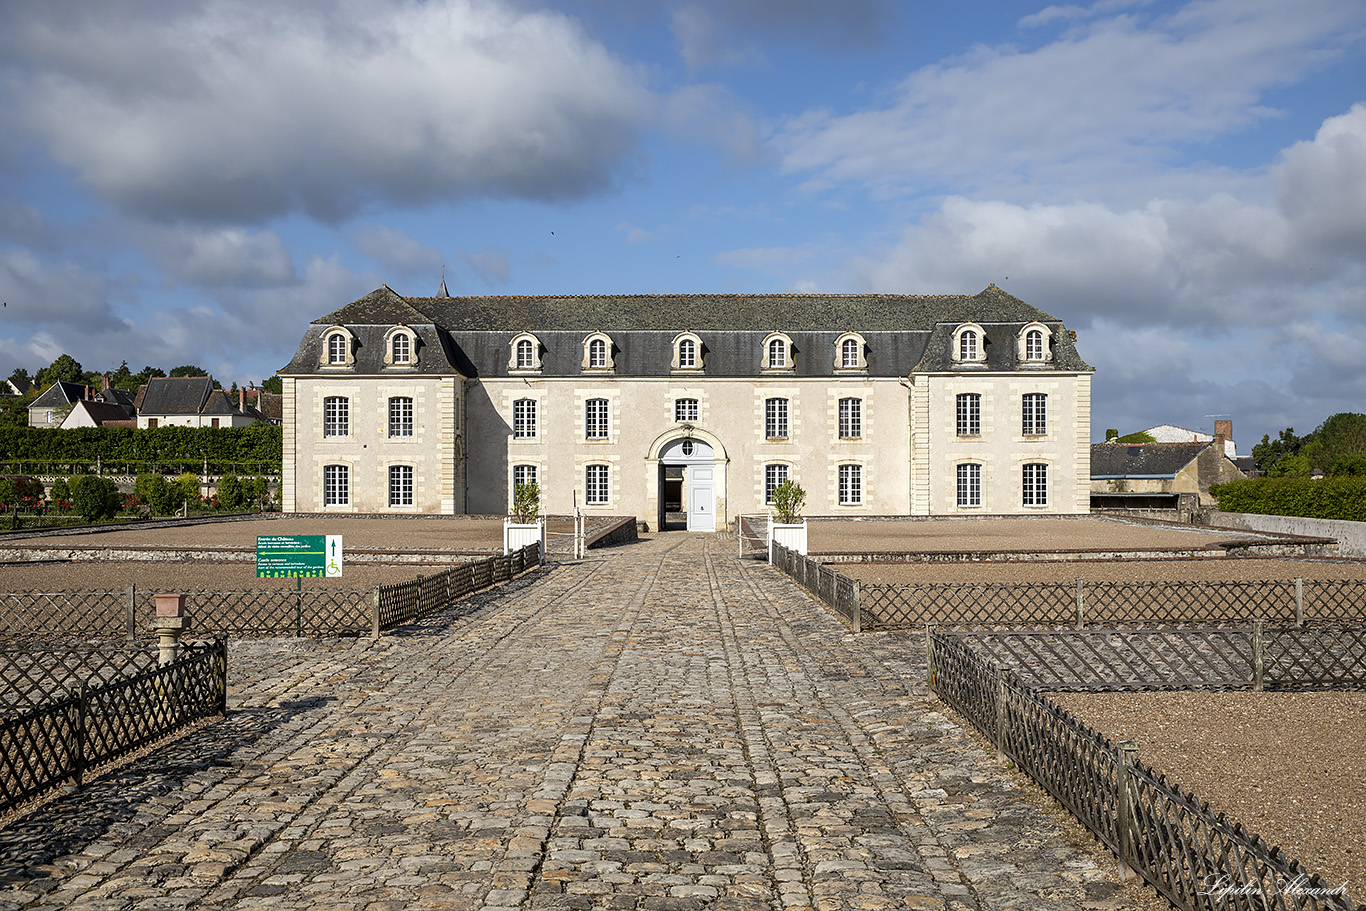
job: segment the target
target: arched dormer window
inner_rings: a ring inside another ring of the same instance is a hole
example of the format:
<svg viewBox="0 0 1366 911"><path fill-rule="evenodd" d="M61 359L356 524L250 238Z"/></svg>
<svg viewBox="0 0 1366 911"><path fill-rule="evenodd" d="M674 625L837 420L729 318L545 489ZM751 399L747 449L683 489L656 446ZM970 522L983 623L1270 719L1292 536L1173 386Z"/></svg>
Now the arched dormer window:
<svg viewBox="0 0 1366 911"><path fill-rule="evenodd" d="M985 334L981 327L974 323L965 323L955 329L953 335L953 361L960 365L984 365L986 360L985 343Z"/></svg>
<svg viewBox="0 0 1366 911"><path fill-rule="evenodd" d="M580 369L595 371L609 371L615 368L614 346L610 337L603 333L598 332L589 336L584 343L584 354Z"/></svg>
<svg viewBox="0 0 1366 911"><path fill-rule="evenodd" d="M417 364L417 340L415 332L409 327L402 325L397 325L386 333L384 346L385 350L384 363L386 367L409 367Z"/></svg>
<svg viewBox="0 0 1366 911"><path fill-rule="evenodd" d="M539 340L534 336L528 333L522 333L512 340L509 370L513 372L525 372L540 371L542 367L541 353L542 349Z"/></svg>
<svg viewBox="0 0 1366 911"><path fill-rule="evenodd" d="M795 369L795 354L790 337L780 332L770 333L764 340L762 357L763 369L769 371L791 371Z"/></svg>
<svg viewBox="0 0 1366 911"><path fill-rule="evenodd" d="M327 367L355 367L355 336L343 326L332 326L324 333L320 358L320 365Z"/></svg>
<svg viewBox="0 0 1366 911"><path fill-rule="evenodd" d="M1051 362L1052 355L1051 346L1051 334L1047 328L1036 321L1025 325L1020 331L1017 341L1017 358L1022 365L1042 365Z"/></svg>
<svg viewBox="0 0 1366 911"><path fill-rule="evenodd" d="M838 371L863 371L867 369L866 344L862 336L857 333L850 332L842 335L836 340L834 368Z"/></svg>
<svg viewBox="0 0 1366 911"><path fill-rule="evenodd" d="M673 341L673 356L671 368L677 371L701 371L704 366L704 351L702 343L698 336L690 332L684 332L675 337Z"/></svg>

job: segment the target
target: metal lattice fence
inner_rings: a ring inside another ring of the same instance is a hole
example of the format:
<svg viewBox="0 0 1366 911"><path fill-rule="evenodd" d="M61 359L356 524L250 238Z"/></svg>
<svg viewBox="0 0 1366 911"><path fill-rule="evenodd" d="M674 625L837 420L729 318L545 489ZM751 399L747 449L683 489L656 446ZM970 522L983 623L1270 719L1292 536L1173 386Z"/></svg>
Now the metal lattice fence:
<svg viewBox="0 0 1366 911"><path fill-rule="evenodd" d="M774 542L772 546L772 563L836 612L854 632L860 632L860 585L858 581L841 575L834 570Z"/></svg>
<svg viewBox="0 0 1366 911"><path fill-rule="evenodd" d="M1306 874L1299 864L1138 761L1136 745L1112 743L1005 669L970 648L968 636L927 630L931 690L989 738L999 751L1063 804L1128 866L1179 908L1192 911L1227 907L1293 909L1297 911L1353 911L1355 906L1345 894L1324 887L1318 876L1305 877L1309 890L1286 891L1282 886ZM1210 883L1223 883L1238 891L1216 900Z"/></svg>
<svg viewBox="0 0 1366 911"><path fill-rule="evenodd" d="M737 515L735 519L735 531L737 542L738 554L741 558L750 557L768 557L768 545L771 516L767 513L759 514Z"/></svg>
<svg viewBox="0 0 1366 911"><path fill-rule="evenodd" d="M457 565L443 572L370 590L342 589L246 589L229 591L191 590L183 592L191 609L196 634L244 637L357 635L378 632L426 615L469 593L508 580L540 564L538 544L510 554ZM9 642L66 639L144 639L155 635L155 594L130 586L121 591L0 592L0 634Z"/></svg>
<svg viewBox="0 0 1366 911"><path fill-rule="evenodd" d="M226 641L221 639L211 643L185 646L178 660L163 666L156 664L138 669L133 661L124 665L124 673L107 680L103 677L118 659L98 669L89 680L24 708L0 713L0 813L5 813L65 783L81 784L88 771L112 763L201 719L226 712ZM36 663L55 667L70 659L70 653L62 652L50 658L35 657ZM72 683L78 676L64 677L54 671L51 677Z"/></svg>
<svg viewBox="0 0 1366 911"><path fill-rule="evenodd" d="M10 646L0 648L0 714L11 714L36 708L50 701L53 694L119 679L158 666L158 651L141 644L112 645L55 645L42 647Z"/></svg>

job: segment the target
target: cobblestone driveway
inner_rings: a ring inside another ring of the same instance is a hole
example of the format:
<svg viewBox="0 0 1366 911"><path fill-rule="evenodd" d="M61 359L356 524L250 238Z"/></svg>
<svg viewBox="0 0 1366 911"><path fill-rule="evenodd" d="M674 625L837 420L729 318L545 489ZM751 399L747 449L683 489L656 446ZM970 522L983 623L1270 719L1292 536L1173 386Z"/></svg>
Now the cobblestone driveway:
<svg viewBox="0 0 1366 911"><path fill-rule="evenodd" d="M580 564L559 566L479 597L469 613L436 618L383 640L236 642L230 666L234 710L229 718L58 801L0 833L0 909L455 909L1122 908L1121 893L938 709L925 690L922 645L917 635L849 635L817 605L764 564L738 562L727 540L676 534L655 537Z"/></svg>

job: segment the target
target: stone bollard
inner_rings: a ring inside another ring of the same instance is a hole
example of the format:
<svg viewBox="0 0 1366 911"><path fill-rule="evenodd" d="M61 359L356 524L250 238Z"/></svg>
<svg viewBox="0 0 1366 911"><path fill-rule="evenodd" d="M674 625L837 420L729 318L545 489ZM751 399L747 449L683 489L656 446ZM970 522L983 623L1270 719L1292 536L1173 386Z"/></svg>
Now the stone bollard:
<svg viewBox="0 0 1366 911"><path fill-rule="evenodd" d="M159 664L164 666L174 661L178 656L180 648L180 638L192 625L192 618L187 615L185 608L185 594L155 594L156 610L155 629L160 638Z"/></svg>

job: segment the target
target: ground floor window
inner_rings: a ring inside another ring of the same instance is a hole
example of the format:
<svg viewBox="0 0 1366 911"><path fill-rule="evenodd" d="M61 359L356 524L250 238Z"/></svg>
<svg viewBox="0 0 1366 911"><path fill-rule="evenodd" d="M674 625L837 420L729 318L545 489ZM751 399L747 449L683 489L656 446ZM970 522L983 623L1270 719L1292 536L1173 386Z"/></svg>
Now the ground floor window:
<svg viewBox="0 0 1366 911"><path fill-rule="evenodd" d="M585 504L590 505L605 505L609 503L609 478L607 465L587 465L586 471Z"/></svg>
<svg viewBox="0 0 1366 911"><path fill-rule="evenodd" d="M838 499L839 505L853 506L862 504L862 466L856 464L838 465Z"/></svg>
<svg viewBox="0 0 1366 911"><path fill-rule="evenodd" d="M323 506L344 506L349 505L349 467L345 465L326 465L323 469Z"/></svg>
<svg viewBox="0 0 1366 911"><path fill-rule="evenodd" d="M513 465L513 488L514 492L518 487L525 485L537 484L537 466L526 464Z"/></svg>
<svg viewBox="0 0 1366 911"><path fill-rule="evenodd" d="M413 466L397 465L389 467L389 507L411 507L414 503Z"/></svg>
<svg viewBox="0 0 1366 911"><path fill-rule="evenodd" d="M1039 507L1048 505L1048 465L1041 463L1028 463L1023 465L1022 486L1022 505Z"/></svg>
<svg viewBox="0 0 1366 911"><path fill-rule="evenodd" d="M765 488L764 501L766 505L772 505L774 491L788 479L788 466L784 464L771 464L765 466Z"/></svg>
<svg viewBox="0 0 1366 911"><path fill-rule="evenodd" d="M967 463L957 465L957 489L956 506L961 507L978 507L982 506L981 493L981 464Z"/></svg>

